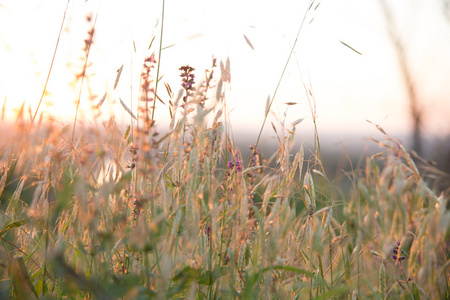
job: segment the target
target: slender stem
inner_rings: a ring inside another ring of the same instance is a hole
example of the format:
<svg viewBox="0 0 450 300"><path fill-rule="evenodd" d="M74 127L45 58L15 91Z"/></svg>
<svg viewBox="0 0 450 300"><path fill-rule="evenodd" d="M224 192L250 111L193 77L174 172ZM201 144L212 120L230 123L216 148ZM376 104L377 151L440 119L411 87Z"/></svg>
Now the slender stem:
<svg viewBox="0 0 450 300"><path fill-rule="evenodd" d="M74 138L76 126L78 114L81 97L82 88L84 81L84 76L85 78L84 74L81 79L81 83L80 87L79 92L77 103L76 110L73 127L72 136L71 140L73 145ZM85 72L88 55L87 53L86 57L85 64L84 68L83 73Z"/></svg>
<svg viewBox="0 0 450 300"><path fill-rule="evenodd" d="M182 167L184 148L185 136L186 132L187 114L188 99L189 95L188 90L186 90L186 100L184 104L183 126L183 130L181 134L181 142L179 145L179 162L178 179L179 183L182 183L182 176L181 178Z"/></svg>
<svg viewBox="0 0 450 300"><path fill-rule="evenodd" d="M133 60L131 57L130 62L130 104L131 110L133 107L133 83L132 85L133 79ZM130 114L130 123L131 139L134 144L134 120L132 116Z"/></svg>
<svg viewBox="0 0 450 300"><path fill-rule="evenodd" d="M164 21L164 14L165 0L163 0L162 3L162 8L161 27L160 42L158 58L157 73L155 86L152 113L151 122L153 125L157 96L157 91L159 80L160 67L161 59L161 54L163 37Z"/></svg>
<svg viewBox="0 0 450 300"><path fill-rule="evenodd" d="M91 47L93 41L94 31L96 25L98 14L98 10L91 30L90 35L91 35L88 42L86 42L87 44L86 55L81 78L81 82L79 90L79 94L78 96L76 110L73 127L71 140L73 145L74 138L77 120L80 102L81 102L81 96L84 80L86 76L87 65Z"/></svg>
<svg viewBox="0 0 450 300"><path fill-rule="evenodd" d="M39 110L41 104L45 95L50 76L53 66L61 35L67 12L70 0L68 0L67 3L64 13L59 32L51 63L46 80L42 94L35 112L32 119L30 127L32 126Z"/></svg>
<svg viewBox="0 0 450 300"><path fill-rule="evenodd" d="M269 112L277 93L286 70L291 58L297 43L299 36L304 24L309 8L304 15L298 31L293 45L290 52L279 80L275 90L273 96L265 113L265 116L256 141L253 152L253 156L255 154L257 146L258 146L261 135L268 117ZM311 7L312 2L311 4L310 2L307 7ZM311 2L315 0L310 1Z"/></svg>

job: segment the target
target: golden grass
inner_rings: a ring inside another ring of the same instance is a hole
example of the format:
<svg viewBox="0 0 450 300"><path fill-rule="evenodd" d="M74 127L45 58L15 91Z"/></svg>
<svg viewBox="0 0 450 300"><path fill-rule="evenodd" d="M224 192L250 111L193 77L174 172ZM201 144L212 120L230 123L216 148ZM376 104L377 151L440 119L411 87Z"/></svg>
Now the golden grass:
<svg viewBox="0 0 450 300"><path fill-rule="evenodd" d="M347 174L353 184L350 193L343 193L326 175L322 160L318 132L314 125L314 149L310 156L294 144L295 126L299 126L301 119L288 126L283 121L272 125L278 140L278 151L268 158L258 147L259 135L249 157L244 157L234 141L225 94L231 82L229 61L220 63L220 77L216 80L217 64L216 58L202 80L190 66L181 67L181 92L176 96L167 82L165 87L170 99L165 103L158 96L153 70L159 64L153 54L144 61L137 114L120 98L120 103L131 116L130 124L118 124L115 119L83 125L76 118L71 126L42 118L35 122L22 106L14 126L6 128L13 134L0 147L0 244L0 298L42 299L140 299L163 298L198 299L237 298L324 299L403 298L444 299L450 297L450 212L448 195L433 192L426 176L400 142L392 139L380 126L382 153L366 157L362 167ZM157 99L169 108L171 120L169 129L161 135L153 118ZM305 85L314 124L316 112L312 88ZM85 50L86 63L80 81L85 77L89 48L93 40L92 28ZM266 107L266 119L274 99L269 98ZM106 95L92 108L100 110ZM118 71L114 88L119 84L122 67Z"/></svg>

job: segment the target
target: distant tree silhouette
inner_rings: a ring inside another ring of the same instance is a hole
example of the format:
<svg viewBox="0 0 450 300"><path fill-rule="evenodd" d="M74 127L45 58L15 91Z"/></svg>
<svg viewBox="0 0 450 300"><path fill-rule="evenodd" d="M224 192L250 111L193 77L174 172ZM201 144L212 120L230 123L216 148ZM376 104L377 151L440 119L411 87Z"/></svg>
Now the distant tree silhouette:
<svg viewBox="0 0 450 300"><path fill-rule="evenodd" d="M443 10L443 12L448 21L450 21L450 0L442 0Z"/></svg>
<svg viewBox="0 0 450 300"><path fill-rule="evenodd" d="M400 34L397 30L393 14L386 0L379 0L379 2L386 20L389 37L394 47L399 65L400 71L404 81L408 97L410 116L413 124L412 143L412 149L421 156L423 154L422 135L424 108L421 104L418 97L412 71L408 62L407 55L404 43L401 38Z"/></svg>

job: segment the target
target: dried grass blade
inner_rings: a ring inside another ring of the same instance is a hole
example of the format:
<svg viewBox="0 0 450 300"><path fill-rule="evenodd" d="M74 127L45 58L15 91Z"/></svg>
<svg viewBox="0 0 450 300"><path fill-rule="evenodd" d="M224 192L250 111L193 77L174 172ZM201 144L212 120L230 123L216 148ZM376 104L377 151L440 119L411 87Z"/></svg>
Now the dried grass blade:
<svg viewBox="0 0 450 300"><path fill-rule="evenodd" d="M221 59L220 63L221 77L223 78L225 75L225 66L222 60Z"/></svg>
<svg viewBox="0 0 450 300"><path fill-rule="evenodd" d="M315 200L315 191L313 178L310 172L308 171L307 171L304 178L303 186L310 194L313 200L314 202Z"/></svg>
<svg viewBox="0 0 450 300"><path fill-rule="evenodd" d="M275 132L277 138L279 143L279 151L277 152L280 152L283 144L282 143L279 136L278 137L278 133L274 124L273 123L272 121L271 123L272 127Z"/></svg>
<svg viewBox="0 0 450 300"><path fill-rule="evenodd" d="M420 174L416 165L409 154L408 153L402 144L398 145L400 146L401 151L405 158L409 166L413 171L417 177L418 178L420 178Z"/></svg>
<svg viewBox="0 0 450 300"><path fill-rule="evenodd" d="M5 171L0 180L0 196L2 196L4 189L6 185L6 183L8 176L8 172Z"/></svg>
<svg viewBox="0 0 450 300"><path fill-rule="evenodd" d="M325 175L320 171L316 169L312 169L312 172L319 175L320 176L324 178L325 178Z"/></svg>
<svg viewBox="0 0 450 300"><path fill-rule="evenodd" d="M382 156L386 153L386 149L385 151L383 151L379 153L374 154L369 158L372 160L376 159Z"/></svg>
<svg viewBox="0 0 450 300"><path fill-rule="evenodd" d="M265 111L265 115L268 115L270 107L270 95L268 95L266 102Z"/></svg>
<svg viewBox="0 0 450 300"><path fill-rule="evenodd" d="M382 127L376 124L376 128L385 135L387 135L387 134Z"/></svg>
<svg viewBox="0 0 450 300"><path fill-rule="evenodd" d="M122 100L123 99L119 98L120 102L123 107L131 116L132 117L136 120L137 120L136 116L133 113Z"/></svg>
<svg viewBox="0 0 450 300"><path fill-rule="evenodd" d="M228 56L226 66L226 77L229 84L231 81L231 74L230 63L230 59Z"/></svg>
<svg viewBox="0 0 450 300"><path fill-rule="evenodd" d="M388 144L373 138L370 138L368 139L374 142L380 146L378 147L390 149L391 150L395 152L398 150L394 147Z"/></svg>
<svg viewBox="0 0 450 300"><path fill-rule="evenodd" d="M297 168L297 166L301 158L300 156L300 152L297 152L296 156L295 157L289 172L288 179L290 181L292 181L295 175Z"/></svg>
<svg viewBox="0 0 450 300"><path fill-rule="evenodd" d="M167 92L170 98L171 97L173 96L173 93L170 86L167 82L164 82L165 87Z"/></svg>
<svg viewBox="0 0 450 300"><path fill-rule="evenodd" d="M253 50L255 50L251 42L246 35L243 35L244 38L247 43L251 48Z"/></svg>
<svg viewBox="0 0 450 300"><path fill-rule="evenodd" d="M156 143L158 145L162 142L169 137L171 137L169 136L173 133L173 129L172 131L170 131L161 137Z"/></svg>
<svg viewBox="0 0 450 300"><path fill-rule="evenodd" d="M118 158L113 155L112 156L112 157L116 165L116 166L121 173L121 174L125 174L126 172L123 168L121 164L121 163Z"/></svg>
<svg viewBox="0 0 450 300"><path fill-rule="evenodd" d="M33 115L31 110L31 106L28 107L28 112L30 120L31 121L33 121Z"/></svg>
<svg viewBox="0 0 450 300"><path fill-rule="evenodd" d="M117 71L117 73L114 85L114 90L115 90L118 84L121 74L123 70L123 65L124 67L123 63L122 65Z"/></svg>
<svg viewBox="0 0 450 300"><path fill-rule="evenodd" d="M155 36L154 36L151 41L148 47L148 51L150 49L155 39Z"/></svg>
<svg viewBox="0 0 450 300"><path fill-rule="evenodd" d="M129 137L130 133L131 127L132 126L128 125L123 135L123 141L127 141Z"/></svg>
<svg viewBox="0 0 450 300"><path fill-rule="evenodd" d="M104 96L103 96L97 105L96 108L100 108L101 106L104 102L106 98L107 94L107 92L105 92Z"/></svg>
<svg viewBox="0 0 450 300"><path fill-rule="evenodd" d="M157 94L155 94L156 98L162 103L165 105L165 102L163 101L162 100Z"/></svg>
<svg viewBox="0 0 450 300"><path fill-rule="evenodd" d="M299 151L298 153L300 154L298 164L299 172L299 176L301 179L302 174L302 170L304 158L304 151L302 146L301 146Z"/></svg>
<svg viewBox="0 0 450 300"><path fill-rule="evenodd" d="M256 167L251 167L244 170L243 173L246 174L254 171L259 170L263 168L263 166L254 166Z"/></svg>
<svg viewBox="0 0 450 300"><path fill-rule="evenodd" d="M319 210L314 213L314 216L324 213L330 210L331 208L332 210L332 206L329 206L325 207Z"/></svg>
<svg viewBox="0 0 450 300"><path fill-rule="evenodd" d="M294 127L300 123L305 119L303 118L301 118L291 123L291 126Z"/></svg>
<svg viewBox="0 0 450 300"><path fill-rule="evenodd" d="M214 123L217 123L219 120L222 114L222 108L220 108L216 113L215 120L214 118Z"/></svg>
<svg viewBox="0 0 450 300"><path fill-rule="evenodd" d="M363 54L355 49L349 45L342 41L339 42L341 43L345 46L349 48L355 52L360 55L364 55Z"/></svg>
<svg viewBox="0 0 450 300"><path fill-rule="evenodd" d="M272 121L271 123L272 127L277 136L278 136L276 128L274 124L273 123Z"/></svg>
<svg viewBox="0 0 450 300"><path fill-rule="evenodd" d="M230 83L231 82L230 65L230 61L228 57L226 64L226 66L223 61L220 61L221 81L222 81Z"/></svg>
<svg viewBox="0 0 450 300"><path fill-rule="evenodd" d="M161 50L165 50L172 47L176 45L177 44L172 44L168 46L162 48Z"/></svg>
<svg viewBox="0 0 450 300"><path fill-rule="evenodd" d="M22 177L20 180L19 184L18 184L16 189L13 194L11 198L12 199L18 200L19 199L23 189L25 181L26 181L26 177Z"/></svg>
<svg viewBox="0 0 450 300"><path fill-rule="evenodd" d="M222 89L223 81L221 80L220 79L217 85L216 92L216 99L218 102L221 98L222 93Z"/></svg>

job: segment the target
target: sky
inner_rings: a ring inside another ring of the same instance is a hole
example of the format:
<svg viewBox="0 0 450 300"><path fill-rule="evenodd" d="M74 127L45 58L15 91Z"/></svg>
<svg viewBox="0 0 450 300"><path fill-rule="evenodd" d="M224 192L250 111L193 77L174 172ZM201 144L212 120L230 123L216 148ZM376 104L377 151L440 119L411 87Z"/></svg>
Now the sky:
<svg viewBox="0 0 450 300"><path fill-rule="evenodd" d="M162 1L73 0L69 3L46 94L40 110L67 124L74 118L80 83L74 79L83 66L83 42L91 25L85 19L89 14L96 23L94 40L89 57L89 80L84 82L81 99L81 117L89 122L89 104L98 102L106 91L107 97L102 107L104 116L114 115L118 119L127 121L129 117L119 102L119 97L135 112L139 89L139 76L144 58L155 51L157 58L163 23L162 50L160 61L162 82L168 83L176 94L180 88L179 67L188 64L196 68L197 83L204 75L204 70L210 68L213 54L219 61L231 60L231 81L226 97L232 127L236 134L250 133L256 135L262 125L267 97L273 97L290 52L294 51L276 95L265 131L273 133L270 121L278 127L281 120L286 117L286 124L305 118L296 128L302 134L312 134L311 108L303 86L310 86L314 95L319 132L333 136L338 140L347 135L366 137L379 136L379 132L367 120L378 124L393 135L408 135L411 127L405 85L398 67L396 52L388 35L388 28L378 0L315 1L309 10L310 1L290 0L273 1L259 0L219 0L166 1L162 23ZM33 1L29 0L0 2L0 98L5 104L7 118L13 118L18 108L24 101L34 112L40 99L50 66L67 2L59 0ZM406 54L425 114L425 129L428 134L449 134L450 61L448 55L450 48L450 19L443 9L443 0L389 1L397 29L406 47ZM168 107L157 103L156 124L167 124L169 119ZM116 72L123 64L123 71L117 88L113 89ZM165 92L164 85L160 85L160 97L168 104L169 96ZM287 110L286 102L298 102ZM221 71L218 67L214 72L218 77ZM148 51L148 46L154 37L154 42Z"/></svg>

